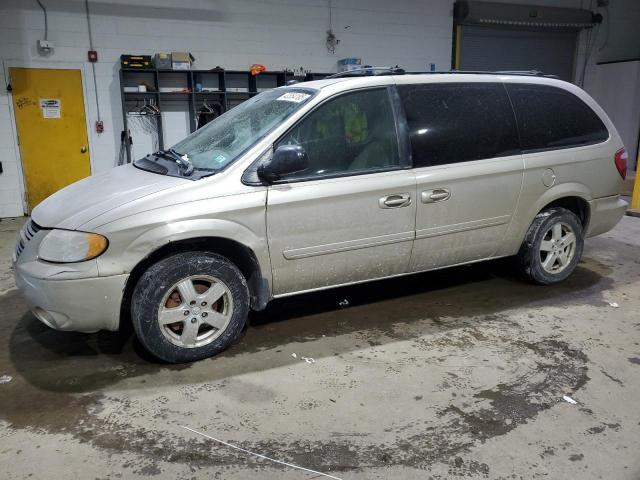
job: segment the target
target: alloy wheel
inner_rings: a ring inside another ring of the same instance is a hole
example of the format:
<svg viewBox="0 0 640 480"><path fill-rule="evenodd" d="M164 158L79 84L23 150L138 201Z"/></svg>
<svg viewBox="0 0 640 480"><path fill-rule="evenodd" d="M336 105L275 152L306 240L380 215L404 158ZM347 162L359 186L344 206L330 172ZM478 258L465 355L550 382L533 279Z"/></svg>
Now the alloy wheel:
<svg viewBox="0 0 640 480"><path fill-rule="evenodd" d="M172 344L185 348L195 348L210 344L223 333L231 320L233 312L233 302L231 292L227 286L220 280L210 275L197 275L188 277L174 284L168 291L159 306L158 313L158 320L161 332Z"/></svg>
<svg viewBox="0 0 640 480"><path fill-rule="evenodd" d="M547 273L557 274L563 271L571 262L575 254L576 246L576 235L572 228L567 224L562 222L559 222L552 225L544 235L540 245L539 254L542 267Z"/></svg>

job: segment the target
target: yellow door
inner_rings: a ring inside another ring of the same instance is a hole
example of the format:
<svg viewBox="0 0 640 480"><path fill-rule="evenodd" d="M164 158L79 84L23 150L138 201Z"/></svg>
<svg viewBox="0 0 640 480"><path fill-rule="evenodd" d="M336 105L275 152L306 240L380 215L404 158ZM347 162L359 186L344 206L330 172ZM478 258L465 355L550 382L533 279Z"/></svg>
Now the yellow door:
<svg viewBox="0 0 640 480"><path fill-rule="evenodd" d="M9 72L24 176L29 211L44 199L66 186L90 175L90 164L81 74L79 70L57 69L9 68Z"/></svg>

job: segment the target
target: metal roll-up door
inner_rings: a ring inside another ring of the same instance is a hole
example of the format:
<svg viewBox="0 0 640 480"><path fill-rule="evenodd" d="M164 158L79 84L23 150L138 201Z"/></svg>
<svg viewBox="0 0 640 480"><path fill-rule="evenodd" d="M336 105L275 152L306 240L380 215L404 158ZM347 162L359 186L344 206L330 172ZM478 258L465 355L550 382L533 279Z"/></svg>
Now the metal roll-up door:
<svg viewBox="0 0 640 480"><path fill-rule="evenodd" d="M548 74L556 75L563 80L573 81L575 51L577 40L577 31L545 31L469 25L462 25L460 38L459 69L464 70L494 71L501 70L538 70Z"/></svg>

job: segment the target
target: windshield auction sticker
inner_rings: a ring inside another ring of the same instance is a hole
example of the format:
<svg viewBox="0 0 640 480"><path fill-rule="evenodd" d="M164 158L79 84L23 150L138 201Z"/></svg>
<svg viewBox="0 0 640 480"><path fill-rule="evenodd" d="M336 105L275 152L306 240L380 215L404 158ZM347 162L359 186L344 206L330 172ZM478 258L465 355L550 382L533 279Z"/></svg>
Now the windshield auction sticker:
<svg viewBox="0 0 640 480"><path fill-rule="evenodd" d="M291 102L300 103L304 101L310 97L310 94L299 92L286 92L275 100L282 101L287 101Z"/></svg>
<svg viewBox="0 0 640 480"><path fill-rule="evenodd" d="M43 118L48 119L61 118L61 103L60 99L40 99L40 105L42 110Z"/></svg>

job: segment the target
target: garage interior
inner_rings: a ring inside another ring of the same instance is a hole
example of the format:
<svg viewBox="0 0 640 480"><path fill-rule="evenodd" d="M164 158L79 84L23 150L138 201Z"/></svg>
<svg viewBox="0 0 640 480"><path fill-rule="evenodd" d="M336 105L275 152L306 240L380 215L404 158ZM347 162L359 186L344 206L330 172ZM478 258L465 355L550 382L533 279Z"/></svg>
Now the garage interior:
<svg viewBox="0 0 640 480"><path fill-rule="evenodd" d="M640 180L636 180L640 139L640 5L636 0L508 0L497 2L450 0L244 0L240 1L166 0L0 0L0 165L0 458L5 478L180 478L494 479L565 478L640 479L640 239ZM63 187L169 147L223 113L264 92L291 83L323 79L352 64L364 67L399 67L408 71L541 71L581 87L606 111L623 140L630 163L622 194L631 208L612 231L586 240L582 259L572 276L558 285L540 286L523 283L514 272L509 258L276 299L264 311L251 313L248 327L230 348L213 358L175 366L155 359L140 346L129 324L117 332L75 333L52 330L34 317L15 285L12 261L18 236L34 207Z"/></svg>

